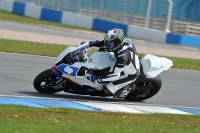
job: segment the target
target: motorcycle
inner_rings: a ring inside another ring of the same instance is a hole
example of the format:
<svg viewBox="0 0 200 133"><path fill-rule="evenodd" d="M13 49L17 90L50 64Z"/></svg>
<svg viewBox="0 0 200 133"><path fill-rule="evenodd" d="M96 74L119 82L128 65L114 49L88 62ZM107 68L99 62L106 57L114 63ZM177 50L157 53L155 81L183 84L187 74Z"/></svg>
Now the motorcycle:
<svg viewBox="0 0 200 133"><path fill-rule="evenodd" d="M114 53L105 51L97 51L90 55L88 54L89 44L88 42L84 44L77 47L70 46L63 51L58 57L53 67L42 72L36 76L33 83L34 87L38 92L51 94L56 93L62 91L69 93L84 95L96 96L107 97L103 92L103 88L105 85L105 83L92 82L87 78L92 74L99 75L108 73L112 71L114 67L116 61ZM132 83L124 87L130 87L134 88L128 94L124 95L118 95L113 97L124 98L125 100L138 101L145 100L152 97L160 91L162 85L162 81L159 75L162 72L169 69L173 64L173 62L167 58L155 56L155 55L148 54L143 57L139 57L140 65L140 74L138 78ZM115 93L124 93L124 91L119 91ZM125 41L130 42L130 39ZM137 49L131 47L135 50ZM123 75L123 72L120 74Z"/></svg>

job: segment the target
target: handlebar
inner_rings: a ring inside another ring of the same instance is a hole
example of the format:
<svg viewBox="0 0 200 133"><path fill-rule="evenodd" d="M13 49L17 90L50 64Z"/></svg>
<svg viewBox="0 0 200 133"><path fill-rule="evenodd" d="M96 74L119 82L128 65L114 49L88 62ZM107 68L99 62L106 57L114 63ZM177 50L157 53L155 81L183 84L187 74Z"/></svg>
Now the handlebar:
<svg viewBox="0 0 200 133"><path fill-rule="evenodd" d="M90 47L89 42L87 42L77 47L77 50L82 50L86 49Z"/></svg>

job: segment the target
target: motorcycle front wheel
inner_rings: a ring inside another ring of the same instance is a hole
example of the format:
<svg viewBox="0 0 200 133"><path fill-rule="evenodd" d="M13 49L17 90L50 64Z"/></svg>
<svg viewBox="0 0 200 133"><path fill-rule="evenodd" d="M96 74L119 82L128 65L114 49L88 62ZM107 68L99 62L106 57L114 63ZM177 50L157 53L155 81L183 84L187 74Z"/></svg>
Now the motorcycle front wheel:
<svg viewBox="0 0 200 133"><path fill-rule="evenodd" d="M57 75L54 74L51 69L48 69L44 71L37 75L36 78L35 78L33 83L34 87L38 92L43 93L51 94L59 92L63 90L64 89L57 89L52 86L55 86L56 79Z"/></svg>
<svg viewBox="0 0 200 133"><path fill-rule="evenodd" d="M141 93L138 91L134 91L132 92L126 97L123 99L130 101L140 101L148 99L152 97L159 92L160 89L162 85L162 81L159 75L157 77L153 78L146 78L140 81L139 81L135 84L136 86L139 90L143 90L147 89L149 90L149 94L144 96L141 96Z"/></svg>

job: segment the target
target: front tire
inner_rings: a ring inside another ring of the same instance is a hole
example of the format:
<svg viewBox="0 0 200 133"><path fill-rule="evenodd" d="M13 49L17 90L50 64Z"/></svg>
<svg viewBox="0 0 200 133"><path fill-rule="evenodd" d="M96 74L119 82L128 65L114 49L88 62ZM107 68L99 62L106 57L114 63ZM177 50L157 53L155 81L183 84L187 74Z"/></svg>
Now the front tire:
<svg viewBox="0 0 200 133"><path fill-rule="evenodd" d="M138 94L134 92L136 91L131 92L126 98L125 96L125 100L132 101L140 101L148 99L152 97L156 94L158 93L161 88L162 84L162 81L159 75L157 77L153 78L146 78L141 81L139 81L135 84L137 88L142 89L149 89L150 91L150 93L144 97L138 97L137 98Z"/></svg>
<svg viewBox="0 0 200 133"><path fill-rule="evenodd" d="M48 69L44 71L37 75L36 78L35 78L33 83L34 87L38 92L43 93L51 94L56 93L62 91L62 89L57 89L51 88L51 84L52 86L56 80L57 75L54 74L51 69Z"/></svg>

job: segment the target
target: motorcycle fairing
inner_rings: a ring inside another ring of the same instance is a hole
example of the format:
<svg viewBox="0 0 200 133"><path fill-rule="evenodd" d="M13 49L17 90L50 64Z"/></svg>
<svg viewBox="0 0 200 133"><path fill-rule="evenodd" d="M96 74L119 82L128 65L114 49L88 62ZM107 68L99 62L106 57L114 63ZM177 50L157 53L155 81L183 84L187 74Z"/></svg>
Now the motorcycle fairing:
<svg viewBox="0 0 200 133"><path fill-rule="evenodd" d="M67 54L76 50L77 48L78 47L74 47L70 46L64 50L58 57L56 60L55 64L56 64L64 58Z"/></svg>
<svg viewBox="0 0 200 133"><path fill-rule="evenodd" d="M145 55L141 60L140 59L142 65L144 74L148 77L146 78L151 78L155 77L165 70L168 70L173 64L174 63L170 60L166 58L162 57L155 56L150 54Z"/></svg>
<svg viewBox="0 0 200 133"><path fill-rule="evenodd" d="M77 72L78 72L79 68L69 65L65 64L62 64L56 67L57 69L58 70L63 73L70 75L76 76Z"/></svg>
<svg viewBox="0 0 200 133"><path fill-rule="evenodd" d="M87 79L88 78L84 75L85 76L74 76L67 74L64 73L62 76L65 78L70 79L70 81L76 82L75 83L80 85L81 86L85 85L88 86L89 86L98 90L102 90L104 85L105 84L102 84L94 83Z"/></svg>
<svg viewBox="0 0 200 133"><path fill-rule="evenodd" d="M90 86L93 88L97 89L98 90L102 90L103 88L103 84L98 84L94 83L89 80L88 80L86 75L80 76L77 75L77 74L81 67L85 67L87 68L94 69L95 67L93 63L89 62L77 62L72 65L65 64L61 64L55 68L57 69L57 70L61 72L63 77L68 79L69 80L74 82L75 83L80 85L81 86L85 85Z"/></svg>
<svg viewBox="0 0 200 133"><path fill-rule="evenodd" d="M108 67L110 67L110 71L112 71L114 66L116 62L116 60L114 54L115 53L103 52L96 52L94 53L89 57L89 61L93 63L95 66L95 70L100 70L104 69Z"/></svg>

